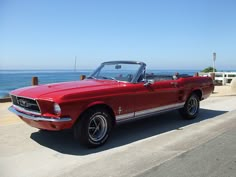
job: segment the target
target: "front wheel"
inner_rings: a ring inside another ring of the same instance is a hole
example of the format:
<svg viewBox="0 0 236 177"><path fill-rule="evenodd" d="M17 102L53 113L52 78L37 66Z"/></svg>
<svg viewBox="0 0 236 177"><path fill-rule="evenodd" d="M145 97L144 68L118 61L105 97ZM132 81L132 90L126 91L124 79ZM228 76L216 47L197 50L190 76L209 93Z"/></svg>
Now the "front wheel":
<svg viewBox="0 0 236 177"><path fill-rule="evenodd" d="M198 95L194 94L192 94L187 100L185 103L184 107L179 110L180 112L180 113L184 119L192 119L196 118L199 112L199 107L200 103Z"/></svg>
<svg viewBox="0 0 236 177"><path fill-rule="evenodd" d="M111 121L111 117L106 110L100 109L92 109L88 111L87 111L75 125L74 128L74 133L75 139L78 139L80 143L84 146L92 148L93 147L97 147L105 143L107 140L110 134L112 126Z"/></svg>

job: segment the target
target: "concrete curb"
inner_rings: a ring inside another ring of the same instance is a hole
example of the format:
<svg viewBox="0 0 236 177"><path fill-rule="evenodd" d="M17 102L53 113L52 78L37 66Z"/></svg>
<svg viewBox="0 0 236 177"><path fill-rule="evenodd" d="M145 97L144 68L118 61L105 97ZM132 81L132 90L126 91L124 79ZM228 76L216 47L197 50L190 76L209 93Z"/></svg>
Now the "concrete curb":
<svg viewBox="0 0 236 177"><path fill-rule="evenodd" d="M214 92L209 96L212 97L216 97L229 96L236 96L236 93L222 94L218 92Z"/></svg>

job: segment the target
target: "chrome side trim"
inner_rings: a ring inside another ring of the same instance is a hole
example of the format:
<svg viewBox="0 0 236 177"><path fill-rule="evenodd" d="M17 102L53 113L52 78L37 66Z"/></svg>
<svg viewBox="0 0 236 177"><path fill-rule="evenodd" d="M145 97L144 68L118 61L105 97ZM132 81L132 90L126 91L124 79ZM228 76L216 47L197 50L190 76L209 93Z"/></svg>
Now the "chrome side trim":
<svg viewBox="0 0 236 177"><path fill-rule="evenodd" d="M132 117L128 116L125 116L129 114L120 115L122 116L122 119L116 119L116 122L119 123L125 122L128 121L132 121L137 119L146 118L144 117L160 114L166 112L172 111L178 109L182 108L183 107L185 103L184 102L182 103L173 104L169 105L156 108L149 109L137 112L134 113L136 114Z"/></svg>
<svg viewBox="0 0 236 177"><path fill-rule="evenodd" d="M163 106L155 108L145 110L141 111L135 112L135 117L144 115L151 114L155 112L158 112L168 110L166 111L182 107L182 105L183 107L185 103L183 102L184 103L170 104L172 105Z"/></svg>
<svg viewBox="0 0 236 177"><path fill-rule="evenodd" d="M116 116L116 120L118 121L129 118L133 118L135 114L134 112L132 113L124 114Z"/></svg>
<svg viewBox="0 0 236 177"><path fill-rule="evenodd" d="M73 120L69 117L57 118L52 117L48 117L33 115L29 115L18 111L12 106L8 108L8 110L17 115L26 119L37 121L41 121L54 122L65 122Z"/></svg>

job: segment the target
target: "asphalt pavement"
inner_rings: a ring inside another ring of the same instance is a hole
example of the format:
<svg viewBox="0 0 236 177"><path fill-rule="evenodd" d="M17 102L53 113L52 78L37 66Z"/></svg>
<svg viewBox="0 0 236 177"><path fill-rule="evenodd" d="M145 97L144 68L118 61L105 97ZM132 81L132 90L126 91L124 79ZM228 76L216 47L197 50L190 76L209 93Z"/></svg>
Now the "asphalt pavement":
<svg viewBox="0 0 236 177"><path fill-rule="evenodd" d="M224 133L206 143L205 143L194 149L186 152L162 164L149 169L142 173L137 175L136 177L235 177L236 175L236 129L230 129Z"/></svg>
<svg viewBox="0 0 236 177"><path fill-rule="evenodd" d="M221 96L219 97L212 97L201 102L201 109L198 118L194 120L183 120L176 110L172 112L117 126L114 130L108 142L103 146L96 149L87 149L82 147L74 141L70 131L54 132L40 131L25 124L13 114L2 111L3 107L8 107L8 104L1 105L0 130L0 177L65 177L104 177L111 176L115 177L146 176L158 176L204 177L208 176L213 177L235 177L236 171L236 96Z"/></svg>

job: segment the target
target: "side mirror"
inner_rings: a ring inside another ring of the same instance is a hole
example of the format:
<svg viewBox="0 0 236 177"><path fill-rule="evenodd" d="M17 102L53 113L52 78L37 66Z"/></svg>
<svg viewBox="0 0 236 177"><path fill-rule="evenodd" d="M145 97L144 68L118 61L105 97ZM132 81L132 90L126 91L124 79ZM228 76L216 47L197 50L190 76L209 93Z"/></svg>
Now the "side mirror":
<svg viewBox="0 0 236 177"><path fill-rule="evenodd" d="M154 80L147 80L144 84L144 86L148 86L154 84Z"/></svg>

